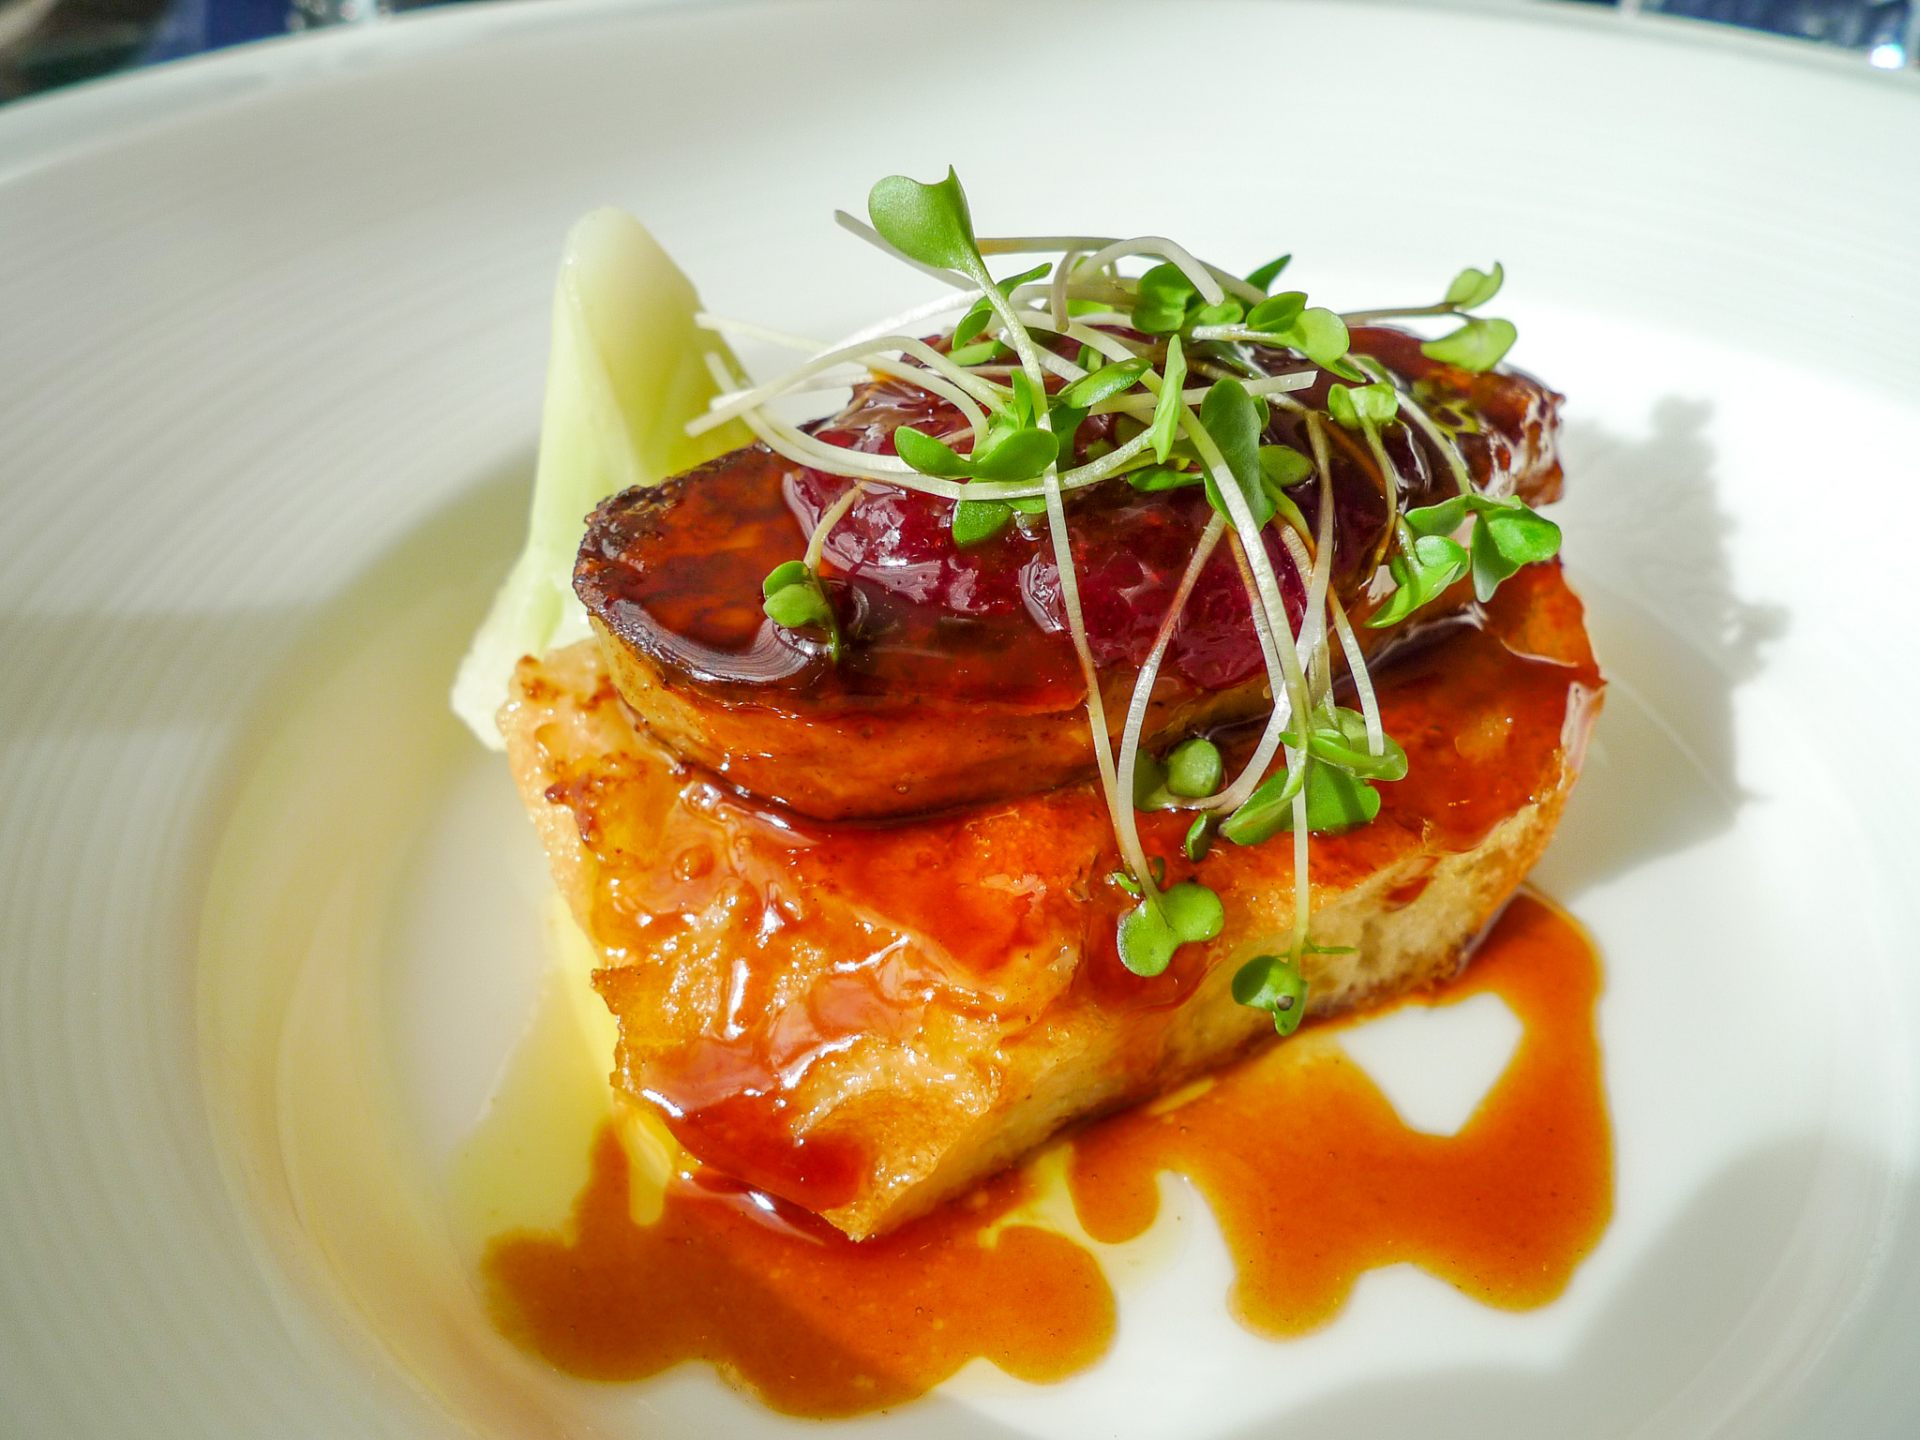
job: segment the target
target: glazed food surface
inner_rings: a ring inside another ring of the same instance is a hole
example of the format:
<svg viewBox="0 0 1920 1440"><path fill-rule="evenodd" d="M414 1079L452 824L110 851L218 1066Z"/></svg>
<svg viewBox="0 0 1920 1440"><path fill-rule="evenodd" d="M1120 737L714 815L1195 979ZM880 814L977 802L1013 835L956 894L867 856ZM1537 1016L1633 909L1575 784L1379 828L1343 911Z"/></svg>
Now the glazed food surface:
<svg viewBox="0 0 1920 1440"><path fill-rule="evenodd" d="M1086 783L896 827L803 822L745 801L703 771L679 764L634 725L590 645L522 665L504 723L520 777L576 914L607 960L595 983L623 1024L616 1081L664 1115L687 1148L719 1168L862 1233L890 1215L950 1152L977 1145L990 1118L1002 1129L1045 1037L1102 1036L1098 1073L1079 1076L1089 1100L1154 1092L1195 991L1220 977L1241 948L1287 930L1291 847L1217 845L1205 865L1232 921L1219 941L1184 947L1166 972L1149 980L1124 971L1114 950L1115 919L1132 900L1107 878L1119 863L1101 799ZM1575 600L1553 564L1522 571L1495 598L1381 671L1382 714L1411 756L1408 778L1385 787L1377 822L1315 843L1315 911L1367 886L1367 913L1412 907L1453 856L1469 861L1460 927L1480 924L1536 855L1573 773L1600 686ZM1542 805L1522 850L1481 861L1471 852ZM1316 972L1316 1004L1353 1003L1370 981ZM1154 851L1177 856L1180 816L1143 815ZM1427 963L1450 966L1456 955L1445 948Z"/></svg>
<svg viewBox="0 0 1920 1440"><path fill-rule="evenodd" d="M616 685L668 748L704 764L738 788L818 819L908 814L1061 784L1092 770L1083 679L1062 616L1058 571L1043 517L1029 517L979 546L955 547L949 532L950 502L885 486L867 490L829 535L822 570L850 643L836 665L819 645L772 624L760 610L762 578L801 552L815 523L854 481L796 465L754 445L655 489L623 492L594 512L575 579L604 643ZM1146 655L1211 511L1199 486L1146 495L1116 481L1070 496L1068 513L1088 639L1115 712ZM1557 395L1521 375L1471 374L1424 358L1413 338L1389 329L1357 330L1354 348L1380 360L1441 420L1457 427L1459 447L1479 489L1538 502L1558 494ZM1266 678L1244 583L1228 546L1205 565L1172 636L1148 736L1234 720L1267 707ZM1387 519L1380 480L1363 444L1336 426L1329 429L1335 528L1334 587L1361 622ZM900 424L946 434L962 422L946 403L894 380L869 386L817 435L849 449L888 454ZM1410 506L1443 497L1454 483L1436 449L1403 422L1383 432ZM1265 538L1296 626L1305 596L1272 528ZM1296 415L1275 405L1267 438L1309 449ZM1311 524L1319 523L1319 483L1306 481L1289 492ZM1081 450L1104 436L1098 417L1080 428ZM1299 399L1323 401L1326 377ZM1437 619L1466 592L1425 612ZM1364 645L1381 635L1358 625Z"/></svg>

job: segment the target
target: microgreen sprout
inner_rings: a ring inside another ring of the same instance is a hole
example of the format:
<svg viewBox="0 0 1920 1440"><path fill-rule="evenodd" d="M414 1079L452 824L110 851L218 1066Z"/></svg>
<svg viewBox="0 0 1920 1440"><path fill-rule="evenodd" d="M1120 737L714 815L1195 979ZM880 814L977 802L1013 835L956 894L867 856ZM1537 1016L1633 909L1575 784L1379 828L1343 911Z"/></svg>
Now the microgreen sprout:
<svg viewBox="0 0 1920 1440"><path fill-rule="evenodd" d="M1290 1035L1304 1018L1309 986L1304 974L1292 958L1268 954L1258 956L1247 962L1236 972L1231 985L1234 998L1242 1005L1267 1012L1272 1016L1277 1032L1283 1037Z"/></svg>
<svg viewBox="0 0 1920 1440"><path fill-rule="evenodd" d="M1124 966L1135 974L1148 978L1164 973L1180 945L1206 943L1219 935L1224 925L1224 909L1217 893L1204 885L1190 881L1174 885L1156 897L1148 895L1122 918L1117 931L1117 950Z"/></svg>
<svg viewBox="0 0 1920 1440"><path fill-rule="evenodd" d="M1233 993L1289 1034L1306 1010L1305 957L1326 950L1311 939L1308 837L1368 824L1381 811L1381 790L1407 774L1407 753L1385 732L1363 650L1334 581L1335 461L1373 471L1387 509L1373 562L1386 573L1363 617L1375 629L1400 623L1468 577L1483 601L1519 569L1557 554L1559 529L1518 500L1480 494L1454 437L1479 422L1457 400L1458 374L1433 391L1413 390L1354 344L1353 328L1395 318L1455 319L1457 328L1421 344L1429 360L1476 374L1500 364L1516 339L1512 323L1476 313L1501 292L1503 267L1461 269L1434 304L1339 314L1298 289L1274 290L1293 257L1285 254L1240 278L1160 236L977 236L967 195L953 170L934 184L890 175L870 191L867 224L841 213L841 225L940 281L952 291L823 347L743 322L702 317L702 323L810 352L788 376L754 387L717 354L706 359L723 391L697 428L738 418L785 459L853 482L819 517L803 558L775 567L762 586L768 619L840 660L846 644L823 573L830 533L867 492L902 489L949 501L952 542L961 548L1003 545L1016 515L1045 516L1064 617L1086 684L1089 735L1120 858L1110 880L1130 900L1115 929L1121 962L1143 977L1164 973L1181 946L1212 941L1225 926L1221 897L1197 876L1167 886L1164 860L1146 853L1140 813L1191 811L1179 853L1196 868L1218 839L1246 847L1288 832L1294 847L1294 923L1285 954L1261 955L1236 972ZM1211 512L1134 684L1115 745L1083 615L1069 535L1067 498L1113 480L1146 497L1202 486ZM1158 757L1144 749L1160 667L1201 572L1223 542L1240 574L1273 702L1252 752L1235 751L1236 776L1212 739L1192 735ZM950 418L894 429L892 455L836 446L769 409L775 398L856 383L864 371L925 391ZM1411 434L1440 455L1458 494L1409 510L1388 442ZM995 277L988 256L1055 256ZM1336 648L1352 688L1353 708L1335 702ZM1281 592L1284 577L1306 601L1295 621ZM945 339L917 338L931 324Z"/></svg>
<svg viewBox="0 0 1920 1440"><path fill-rule="evenodd" d="M1165 786L1172 795L1191 798L1205 796L1218 789L1224 777L1223 761L1218 748L1205 737L1196 737L1180 744L1169 755L1166 762Z"/></svg>
<svg viewBox="0 0 1920 1440"><path fill-rule="evenodd" d="M842 640L833 609L816 574L802 561L788 561L774 568L763 580L763 610L768 617L783 628L798 630L814 627L825 632L831 657L837 662L841 656Z"/></svg>

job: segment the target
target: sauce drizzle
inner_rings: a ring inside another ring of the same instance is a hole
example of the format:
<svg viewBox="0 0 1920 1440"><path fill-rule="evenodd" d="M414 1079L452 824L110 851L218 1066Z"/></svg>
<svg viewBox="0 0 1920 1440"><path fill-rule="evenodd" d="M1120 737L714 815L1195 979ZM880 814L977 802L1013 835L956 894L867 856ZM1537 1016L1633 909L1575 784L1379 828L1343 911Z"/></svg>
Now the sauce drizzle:
<svg viewBox="0 0 1920 1440"><path fill-rule="evenodd" d="M1597 958L1571 920L1530 893L1515 898L1470 969L1443 992L1442 1005L1487 992L1501 996L1522 1022L1522 1036L1505 1071L1458 1134L1428 1135L1408 1128L1361 1068L1336 1047L1277 1048L1228 1072L1198 1099L1168 1111L1135 1110L1088 1131L1076 1141L1069 1176L1076 1210L1091 1237L1111 1244L1129 1239L1150 1227L1157 1210L1156 1174L1165 1169L1186 1176L1205 1195L1226 1237L1238 1271L1230 1303L1238 1319L1258 1333L1299 1336L1332 1320L1366 1269L1412 1261L1485 1304L1509 1310L1533 1309L1556 1299L1605 1229L1612 1210L1611 1136L1592 1012L1601 985Z"/></svg>
<svg viewBox="0 0 1920 1440"><path fill-rule="evenodd" d="M1546 902L1523 893L1491 931L1471 969L1428 1005L1491 992L1506 1001L1524 1028L1509 1066L1457 1135L1423 1135L1402 1123L1383 1094L1337 1047L1338 1021L1235 1066L1180 1106L1135 1109L1072 1137L1068 1173L1074 1209L1093 1240L1115 1244L1143 1233L1157 1214L1156 1176L1165 1169L1190 1177L1216 1213L1238 1271L1230 1303L1241 1322L1264 1335L1293 1336L1330 1322L1366 1269L1410 1260L1486 1304L1521 1311L1554 1300L1602 1234L1613 1208L1611 1139L1593 1011L1600 989L1599 961L1576 924ZM881 1238L857 1245L802 1211L699 1172L671 1177L657 1222L635 1223L627 1157L611 1125L595 1140L590 1177L564 1234L517 1232L493 1240L482 1263L498 1323L510 1337L564 1371L601 1381L645 1378L686 1360L706 1360L779 1411L822 1418L863 1413L921 1396L977 1356L1026 1381L1055 1381L1089 1367L1109 1350L1116 1325L1116 1300L1093 1252L1066 1236L1022 1221L1018 1207L1035 1195L1034 1169L1000 1176L939 1211Z"/></svg>

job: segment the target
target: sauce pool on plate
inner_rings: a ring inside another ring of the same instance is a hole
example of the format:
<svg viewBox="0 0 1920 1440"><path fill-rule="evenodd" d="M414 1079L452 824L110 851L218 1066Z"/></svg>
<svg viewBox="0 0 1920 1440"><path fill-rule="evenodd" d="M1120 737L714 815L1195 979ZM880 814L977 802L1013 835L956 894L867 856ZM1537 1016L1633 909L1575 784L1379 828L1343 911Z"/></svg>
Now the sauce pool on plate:
<svg viewBox="0 0 1920 1440"><path fill-rule="evenodd" d="M1364 1271L1410 1261L1485 1304L1521 1311L1551 1302L1598 1240L1612 1213L1612 1149L1594 1015L1601 982L1599 960L1577 925L1545 901L1524 893L1510 905L1461 979L1418 1004L1448 1004L1481 992L1500 996L1523 1025L1507 1069L1456 1135L1426 1135L1403 1124L1386 1097L1338 1047L1336 1021L1313 1042L1274 1047L1234 1067L1175 1107L1141 1107L1086 1128L1065 1142L1072 1206L1088 1236L1104 1245L1132 1239L1153 1225L1160 1172L1186 1176L1213 1209L1234 1261L1233 1314L1255 1332L1296 1336L1332 1321ZM927 1392L976 1356L1030 1382L1061 1379L1095 1364L1111 1345L1119 1307L1093 1248L1024 1217L1039 1181L1037 1166L1001 1177L885 1237L857 1244L797 1209L695 1170L670 1175L655 1220L636 1221L628 1154L611 1125L594 1140L588 1181L559 1232L517 1231L495 1237L481 1262L495 1318L506 1335L564 1371L596 1380L641 1380L689 1359L709 1362L778 1411L837 1417L893 1406Z"/></svg>

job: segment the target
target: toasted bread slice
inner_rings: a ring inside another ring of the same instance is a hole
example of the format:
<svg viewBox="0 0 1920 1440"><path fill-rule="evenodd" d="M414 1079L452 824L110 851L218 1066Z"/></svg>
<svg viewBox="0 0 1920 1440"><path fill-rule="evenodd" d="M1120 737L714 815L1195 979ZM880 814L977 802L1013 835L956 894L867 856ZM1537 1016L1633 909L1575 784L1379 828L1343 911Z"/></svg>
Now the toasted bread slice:
<svg viewBox="0 0 1920 1440"><path fill-rule="evenodd" d="M830 824L761 809L661 748L627 712L595 646L584 644L521 664L501 719L514 771L566 899L607 962L594 981L621 1024L613 1083L660 1110L693 1154L753 1186L807 1206L855 1238L886 1230L1019 1157L1069 1122L1169 1089L1273 1033L1268 1017L1233 1002L1229 980L1245 958L1283 947L1291 926L1292 844L1285 838L1247 849L1218 843L1203 871L1226 905L1226 930L1211 944L1184 947L1167 973L1148 980L1126 973L1113 950L1115 919L1131 901L1107 878L1119 865L1098 791L1080 784L891 827ZM1376 675L1383 713L1412 766L1370 826L1313 841L1314 938L1353 953L1308 955L1309 1015L1330 1014L1451 976L1546 845L1578 768L1601 689L1577 602L1554 564L1523 570L1483 610ZM1146 843L1183 879L1182 816L1143 816Z"/></svg>

